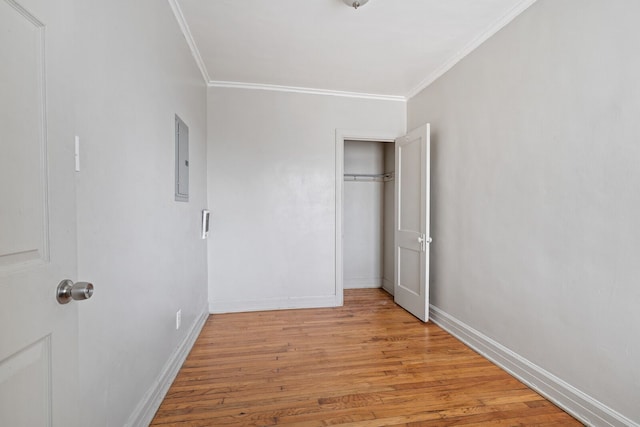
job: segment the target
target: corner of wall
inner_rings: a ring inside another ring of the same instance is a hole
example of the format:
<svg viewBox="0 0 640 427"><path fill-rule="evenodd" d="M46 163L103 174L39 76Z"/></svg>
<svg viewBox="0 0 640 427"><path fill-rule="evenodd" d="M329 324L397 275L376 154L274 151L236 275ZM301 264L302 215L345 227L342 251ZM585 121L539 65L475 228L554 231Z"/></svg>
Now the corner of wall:
<svg viewBox="0 0 640 427"><path fill-rule="evenodd" d="M171 355L164 366L159 375L140 401L130 416L125 425L127 427L145 427L150 424L165 396L196 341L209 316L207 307L202 307L200 313L196 318L189 331L183 340Z"/></svg>
<svg viewBox="0 0 640 427"><path fill-rule="evenodd" d="M554 403L585 424L595 426L628 427L640 427L640 425L579 390L518 354L512 351L478 331L435 306L430 305L430 319L435 323L470 347L484 357L488 359Z"/></svg>

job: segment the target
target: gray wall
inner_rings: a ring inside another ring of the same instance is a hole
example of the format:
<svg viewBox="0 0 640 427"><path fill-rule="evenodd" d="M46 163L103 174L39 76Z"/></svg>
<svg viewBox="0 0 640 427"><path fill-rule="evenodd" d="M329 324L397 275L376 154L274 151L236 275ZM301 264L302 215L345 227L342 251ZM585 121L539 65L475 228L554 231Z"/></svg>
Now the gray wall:
<svg viewBox="0 0 640 427"><path fill-rule="evenodd" d="M80 304L80 379L83 396L70 396L70 411L81 411L81 426L123 426L129 421L148 391L154 388L162 370L199 316L206 312L207 287L206 242L200 239L200 210L206 206L206 88L167 1L90 1L76 2L76 36L79 61L77 73L77 132L81 139L81 171L77 175L79 279L92 281L97 289L93 298ZM190 199L188 203L174 202L174 113L185 121L190 131ZM182 308L182 328L175 331L175 313Z"/></svg>
<svg viewBox="0 0 640 427"><path fill-rule="evenodd" d="M432 304L636 422L640 422L640 225L640 83L640 33L638 29L640 1L541 0L408 103L408 129L428 121L432 124Z"/></svg>
<svg viewBox="0 0 640 427"><path fill-rule="evenodd" d="M405 131L406 108L403 102L296 93L214 87L208 90L208 191L212 217L208 256L210 311L215 312L241 311L261 309L293 308L334 305L336 301L335 264L336 260L335 221L336 128L400 135Z"/></svg>

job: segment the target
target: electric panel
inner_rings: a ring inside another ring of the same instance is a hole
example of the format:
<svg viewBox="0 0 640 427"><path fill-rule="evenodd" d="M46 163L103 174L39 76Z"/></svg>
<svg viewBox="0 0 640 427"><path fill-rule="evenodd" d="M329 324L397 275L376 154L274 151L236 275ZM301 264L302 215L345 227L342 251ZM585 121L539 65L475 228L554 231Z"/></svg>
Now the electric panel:
<svg viewBox="0 0 640 427"><path fill-rule="evenodd" d="M175 201L181 201L188 202L189 198L189 131L187 126L176 114L175 119L175 156L176 160L175 177Z"/></svg>

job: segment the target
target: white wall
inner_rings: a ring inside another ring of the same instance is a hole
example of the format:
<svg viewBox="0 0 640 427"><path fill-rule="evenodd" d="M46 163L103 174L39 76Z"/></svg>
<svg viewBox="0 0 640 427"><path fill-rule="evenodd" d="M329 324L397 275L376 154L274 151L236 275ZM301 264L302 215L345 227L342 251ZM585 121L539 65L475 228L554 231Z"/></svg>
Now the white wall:
<svg viewBox="0 0 640 427"><path fill-rule="evenodd" d="M600 1L566 0L541 0L408 103L408 129L429 121L432 125L432 303L438 308L605 405L640 424L640 287L637 282L640 275L640 190L640 142L639 30L640 2L633 0Z"/></svg>
<svg viewBox="0 0 640 427"><path fill-rule="evenodd" d="M212 217L212 227L209 243L209 295L211 312L334 305L335 299L335 129L348 129L403 134L405 126L405 104L400 102L269 91L223 88L210 88L208 94L208 191Z"/></svg>
<svg viewBox="0 0 640 427"><path fill-rule="evenodd" d="M131 1L76 1L77 77L77 132L81 139L81 171L77 175L79 279L94 282L95 295L80 304L80 373L82 396L69 396L69 411L78 411L82 426L122 426L138 421L149 393L156 390L156 382L199 317L206 313L207 287L206 242L199 239L201 209L206 207L206 88L167 2L151 0ZM188 203L174 202L174 113L185 121L190 131L190 199ZM175 313L182 308L182 328L175 331Z"/></svg>
<svg viewBox="0 0 640 427"><path fill-rule="evenodd" d="M345 289L352 288L365 288L380 287L382 283L383 226L384 196L385 183L381 181L353 181L345 180L343 189L343 284ZM366 141L344 141L344 174L383 174L385 162L384 143Z"/></svg>

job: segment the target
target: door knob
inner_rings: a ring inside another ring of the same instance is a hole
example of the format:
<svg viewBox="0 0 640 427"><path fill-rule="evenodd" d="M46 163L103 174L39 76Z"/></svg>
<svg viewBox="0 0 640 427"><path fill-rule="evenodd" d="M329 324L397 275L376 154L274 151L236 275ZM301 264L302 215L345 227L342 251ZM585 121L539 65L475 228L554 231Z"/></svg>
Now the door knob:
<svg viewBox="0 0 640 427"><path fill-rule="evenodd" d="M56 294L57 301L61 304L66 304L72 300L84 300L89 299L94 293L94 285L88 282L78 282L74 284L72 280L66 279L59 283Z"/></svg>

